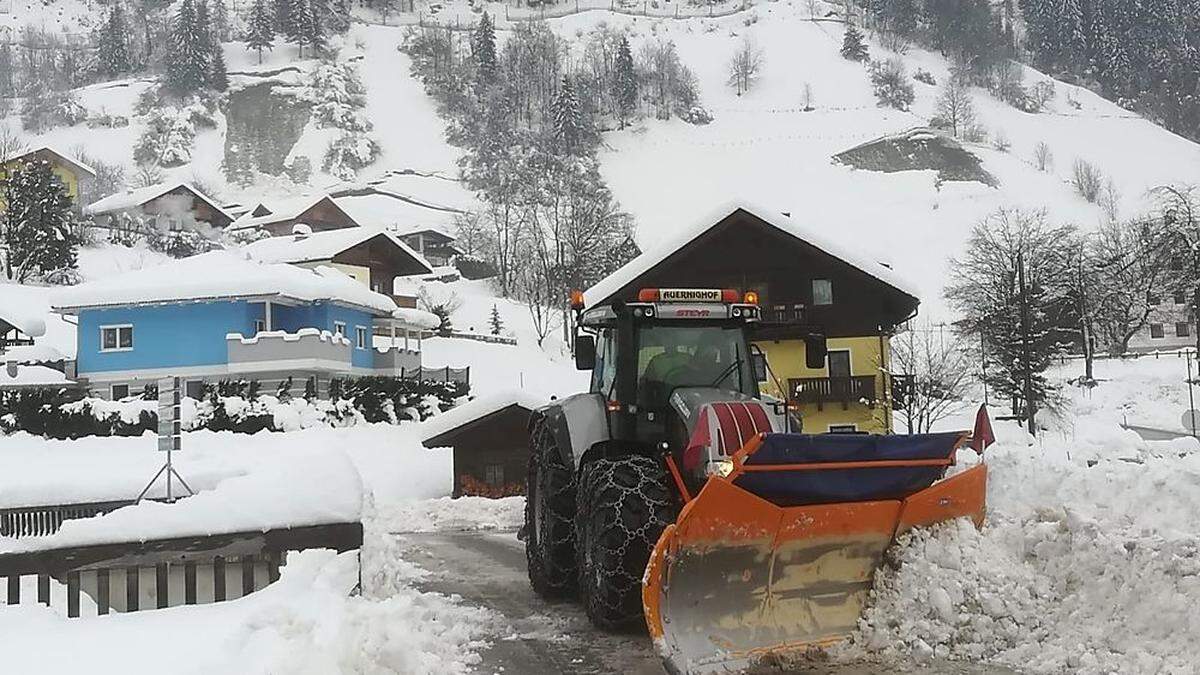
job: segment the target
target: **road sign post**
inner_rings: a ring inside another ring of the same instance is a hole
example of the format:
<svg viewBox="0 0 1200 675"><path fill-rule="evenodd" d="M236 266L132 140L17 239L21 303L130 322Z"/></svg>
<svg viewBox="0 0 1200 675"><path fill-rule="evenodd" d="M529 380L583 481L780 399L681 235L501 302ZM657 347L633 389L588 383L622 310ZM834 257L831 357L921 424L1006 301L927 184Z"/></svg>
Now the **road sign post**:
<svg viewBox="0 0 1200 675"><path fill-rule="evenodd" d="M169 504L176 499L173 490L173 479L177 480L190 496L195 493L173 467L173 453L181 449L180 388L180 378L176 377L158 379L158 450L166 454L165 462L139 495L137 501L141 501L152 488L161 476L165 476L166 500Z"/></svg>

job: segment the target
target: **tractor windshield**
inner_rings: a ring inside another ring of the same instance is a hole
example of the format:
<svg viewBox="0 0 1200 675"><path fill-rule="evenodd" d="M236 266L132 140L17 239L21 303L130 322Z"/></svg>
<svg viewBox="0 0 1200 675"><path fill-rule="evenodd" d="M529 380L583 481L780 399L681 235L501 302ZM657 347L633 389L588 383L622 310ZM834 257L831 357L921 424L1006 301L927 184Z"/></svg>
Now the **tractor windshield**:
<svg viewBox="0 0 1200 675"><path fill-rule="evenodd" d="M664 407L673 390L682 387L712 387L740 392L752 396L756 394L744 332L741 326L700 326L657 324L641 326L638 330L638 400L642 406L654 409Z"/></svg>

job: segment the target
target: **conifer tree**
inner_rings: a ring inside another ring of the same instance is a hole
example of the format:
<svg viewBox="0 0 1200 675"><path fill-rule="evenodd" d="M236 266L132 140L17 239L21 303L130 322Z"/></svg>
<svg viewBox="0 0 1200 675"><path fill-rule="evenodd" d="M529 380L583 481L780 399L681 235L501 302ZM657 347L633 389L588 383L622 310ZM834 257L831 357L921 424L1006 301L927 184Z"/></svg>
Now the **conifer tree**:
<svg viewBox="0 0 1200 675"><path fill-rule="evenodd" d="M311 46L313 54L324 45L324 36L320 19L312 0L294 0L292 5L293 9L292 31L288 35L291 41L297 45L299 57L303 57L305 45Z"/></svg>
<svg viewBox="0 0 1200 675"><path fill-rule="evenodd" d="M211 74L211 61L216 47L216 43L212 29L212 23L207 0L195 0L196 6L196 20L199 33L199 39L205 75L204 81L208 85Z"/></svg>
<svg viewBox="0 0 1200 675"><path fill-rule="evenodd" d="M491 335L500 335L503 329L503 324L496 304L492 306L489 321Z"/></svg>
<svg viewBox="0 0 1200 675"><path fill-rule="evenodd" d="M841 55L846 59L859 62L867 60L868 56L868 52L861 32L852 24L848 24L844 35L843 44L841 48Z"/></svg>
<svg viewBox="0 0 1200 675"><path fill-rule="evenodd" d="M291 39L295 31L295 16L298 0L271 0L273 5L273 10L274 32L287 38Z"/></svg>
<svg viewBox="0 0 1200 675"><path fill-rule="evenodd" d="M493 83L496 77L497 63L497 58L494 27L489 14L485 11L482 15L481 19L472 36L472 53L477 65L478 83L485 87Z"/></svg>
<svg viewBox="0 0 1200 675"><path fill-rule="evenodd" d="M627 39L623 36L619 45L615 63L614 85L615 89L614 96L617 105L621 128L624 128L627 119L632 113L636 104L638 83L630 47Z"/></svg>
<svg viewBox="0 0 1200 675"><path fill-rule="evenodd" d="M214 43L219 43L230 39L229 11L225 0L214 0L212 15L213 19L213 25L210 31L213 36Z"/></svg>
<svg viewBox="0 0 1200 675"><path fill-rule="evenodd" d="M275 24L266 0L255 0L251 13L246 40L247 49L255 50L258 55L258 64L262 63L262 49L272 50L275 33Z"/></svg>
<svg viewBox="0 0 1200 675"><path fill-rule="evenodd" d="M564 76L560 90L554 102L554 127L555 137L563 154L573 155L578 147L582 130L582 120L578 100L570 76Z"/></svg>
<svg viewBox="0 0 1200 675"><path fill-rule="evenodd" d="M223 51L218 42L212 56L208 81L210 86L217 91L224 91L228 89L228 78L225 60L223 55Z"/></svg>
<svg viewBox="0 0 1200 675"><path fill-rule="evenodd" d="M106 77L115 77L130 72L132 68L128 39L128 29L121 2L114 2L108 18L100 31L97 47L96 66L99 73Z"/></svg>
<svg viewBox="0 0 1200 675"><path fill-rule="evenodd" d="M75 269L78 238L74 232L74 218L72 201L64 184L53 172L49 163L42 159L19 166L0 184L0 200L8 205L0 215L0 242L6 252L3 262L5 276L11 281L22 282L36 279L52 272Z"/></svg>
<svg viewBox="0 0 1200 675"><path fill-rule="evenodd" d="M168 48L166 81L169 87L178 94L186 94L195 92L202 88L208 79L208 62L206 58L206 38L198 23L196 6L193 0L181 0Z"/></svg>

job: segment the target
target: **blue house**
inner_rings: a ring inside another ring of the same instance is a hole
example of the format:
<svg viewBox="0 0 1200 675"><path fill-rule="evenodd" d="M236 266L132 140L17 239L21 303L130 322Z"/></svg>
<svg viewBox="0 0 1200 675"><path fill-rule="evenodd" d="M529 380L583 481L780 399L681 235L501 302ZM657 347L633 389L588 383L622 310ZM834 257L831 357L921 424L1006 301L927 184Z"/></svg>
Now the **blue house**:
<svg viewBox="0 0 1200 675"><path fill-rule="evenodd" d="M163 376L183 377L187 395L198 398L205 382L241 378L258 380L268 393L290 377L295 391L301 393L310 378L322 393L330 378L351 375L399 375L420 366L420 332L436 325L437 317L411 309L400 310L391 298L373 291L332 267L306 269L286 264L256 262L242 254L218 251L61 290L54 300L54 311L78 317L76 377L100 396L118 399L135 393Z"/></svg>

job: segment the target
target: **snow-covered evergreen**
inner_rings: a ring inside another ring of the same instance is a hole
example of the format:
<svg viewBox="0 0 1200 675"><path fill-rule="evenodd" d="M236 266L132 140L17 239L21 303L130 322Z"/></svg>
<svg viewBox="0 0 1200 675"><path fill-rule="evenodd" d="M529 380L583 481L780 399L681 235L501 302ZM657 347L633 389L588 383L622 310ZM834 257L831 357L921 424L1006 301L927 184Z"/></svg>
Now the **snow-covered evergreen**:
<svg viewBox="0 0 1200 675"><path fill-rule="evenodd" d="M65 185L53 172L50 164L43 159L23 164L12 170L0 184L0 202L6 206L0 212L0 245L4 275L7 279L18 282L37 280L70 280L64 276L76 268L76 250L79 243L72 201Z"/></svg>
<svg viewBox="0 0 1200 675"><path fill-rule="evenodd" d="M275 21L266 0L255 0L251 12L248 29L245 39L247 49L257 51L258 63L262 64L262 53L264 49L273 51L273 41L275 37Z"/></svg>
<svg viewBox="0 0 1200 675"><path fill-rule="evenodd" d="M192 93L201 90L208 80L210 46L207 29L199 23L199 11L195 0L181 0L168 45L168 56L166 78L167 85L178 94Z"/></svg>

